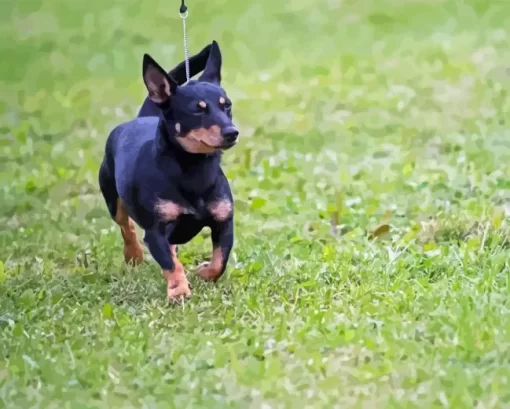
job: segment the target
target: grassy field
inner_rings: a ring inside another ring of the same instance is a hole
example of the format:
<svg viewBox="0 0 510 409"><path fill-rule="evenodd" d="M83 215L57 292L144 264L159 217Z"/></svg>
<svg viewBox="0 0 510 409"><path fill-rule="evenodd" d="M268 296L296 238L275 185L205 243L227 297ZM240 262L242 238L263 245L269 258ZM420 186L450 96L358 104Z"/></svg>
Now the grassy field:
<svg viewBox="0 0 510 409"><path fill-rule="evenodd" d="M236 242L226 276L216 285L200 283L192 269L210 255L208 231L180 250L193 287L193 298L181 307L165 307L165 283L154 260L134 269L123 266L121 232L110 219L98 190L97 173L107 135L116 124L134 117L146 94L141 77L141 56L147 51L168 69L183 59L182 30L177 1L91 0L5 0L0 2L0 353L0 408L213 408L217 409L338 408L510 408L510 268L509 261L510 181L510 99L510 2L478 0L355 0L224 1L188 0L190 49L193 54L216 38L224 56L224 85L234 103L234 115L242 135L240 144L225 155L224 166L236 199Z"/></svg>

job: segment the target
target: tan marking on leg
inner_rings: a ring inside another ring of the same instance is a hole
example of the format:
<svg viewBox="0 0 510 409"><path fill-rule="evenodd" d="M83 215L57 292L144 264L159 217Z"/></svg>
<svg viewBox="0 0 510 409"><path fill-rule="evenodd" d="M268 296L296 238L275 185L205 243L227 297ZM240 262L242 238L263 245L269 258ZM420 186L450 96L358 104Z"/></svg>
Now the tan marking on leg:
<svg viewBox="0 0 510 409"><path fill-rule="evenodd" d="M185 274L184 268L182 264L178 259L176 255L176 246L171 244L170 248L172 256L173 261L175 266L174 271L163 270L163 275L167 281L167 302L181 301L185 298L191 296L191 292L190 288L189 283Z"/></svg>
<svg viewBox="0 0 510 409"><path fill-rule="evenodd" d="M117 209L115 219L116 222L120 227L124 243L124 254L125 262L128 263L132 262L135 266L139 264L143 261L144 252L143 254L143 248L138 240L134 222L130 217L120 198L117 198Z"/></svg>
<svg viewBox="0 0 510 409"><path fill-rule="evenodd" d="M177 220L180 215L187 213L187 210L182 206L170 200L165 200L161 199L156 203L155 208L156 212L158 213L162 221L168 222Z"/></svg>
<svg viewBox="0 0 510 409"><path fill-rule="evenodd" d="M215 282L221 277L223 268L223 253L220 247L213 249L212 257L210 262L205 262L200 265L198 269L198 274L203 280Z"/></svg>
<svg viewBox="0 0 510 409"><path fill-rule="evenodd" d="M231 216L232 212L232 202L226 199L220 199L222 200L215 201L207 205L208 210L215 220L220 221L225 221Z"/></svg>

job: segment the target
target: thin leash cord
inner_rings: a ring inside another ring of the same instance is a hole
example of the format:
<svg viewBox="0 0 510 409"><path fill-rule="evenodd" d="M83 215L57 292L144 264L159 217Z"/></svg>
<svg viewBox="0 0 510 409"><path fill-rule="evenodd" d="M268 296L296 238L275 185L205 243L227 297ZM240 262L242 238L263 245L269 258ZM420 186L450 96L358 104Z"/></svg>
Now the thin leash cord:
<svg viewBox="0 0 510 409"><path fill-rule="evenodd" d="M183 33L184 45L185 63L185 67L187 82L190 80L189 56L188 49L188 43L186 25L186 18L188 17L188 13L187 8L185 4L185 0L182 0L182 1L180 9L180 14L183 24Z"/></svg>

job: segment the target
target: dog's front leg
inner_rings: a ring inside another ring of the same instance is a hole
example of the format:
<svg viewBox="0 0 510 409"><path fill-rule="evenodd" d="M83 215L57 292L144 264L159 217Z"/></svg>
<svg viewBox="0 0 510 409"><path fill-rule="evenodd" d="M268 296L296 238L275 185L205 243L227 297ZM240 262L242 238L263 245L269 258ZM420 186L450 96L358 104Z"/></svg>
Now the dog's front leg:
<svg viewBox="0 0 510 409"><path fill-rule="evenodd" d="M233 218L231 217L224 221L217 221L211 225L211 236L213 248L211 260L200 265L198 269L198 274L203 280L216 282L223 274L226 268L231 250L234 242L234 237Z"/></svg>
<svg viewBox="0 0 510 409"><path fill-rule="evenodd" d="M156 228L145 232L144 240L148 247L151 254L162 269L163 275L167 281L167 301L178 301L191 295L190 286L185 274L183 266L177 258L175 251L175 246L169 246L167 238L175 226L170 224L166 226L159 226Z"/></svg>

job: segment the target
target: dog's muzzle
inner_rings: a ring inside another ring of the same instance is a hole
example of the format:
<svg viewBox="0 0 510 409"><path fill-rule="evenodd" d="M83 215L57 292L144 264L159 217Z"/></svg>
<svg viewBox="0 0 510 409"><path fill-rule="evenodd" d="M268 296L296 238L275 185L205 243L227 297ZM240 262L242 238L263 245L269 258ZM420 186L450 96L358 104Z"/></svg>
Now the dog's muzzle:
<svg viewBox="0 0 510 409"><path fill-rule="evenodd" d="M223 140L222 149L227 149L232 147L237 143L239 132L235 126L228 126L230 127L223 128L221 132L222 134Z"/></svg>

